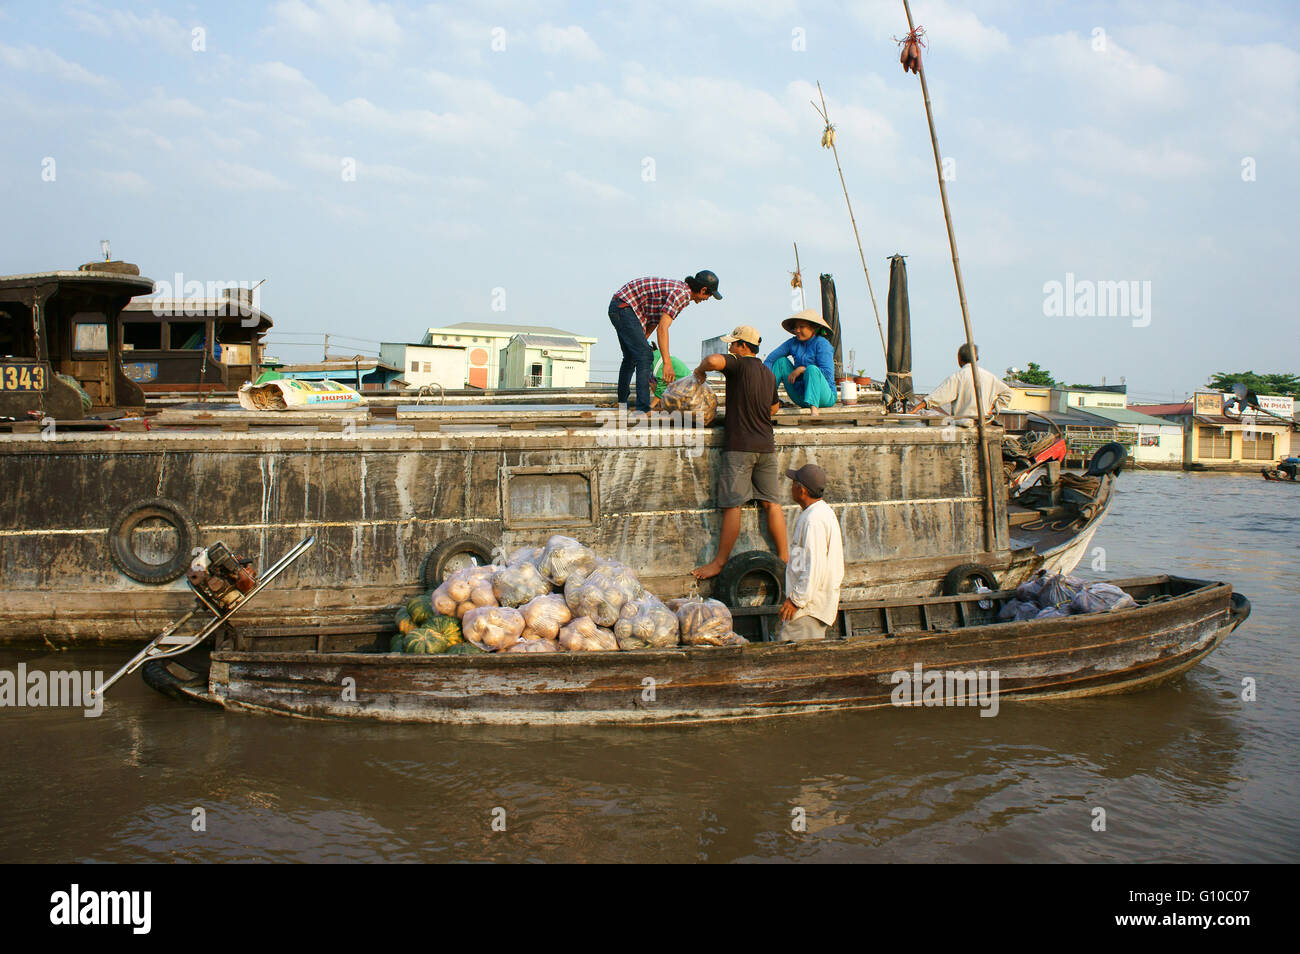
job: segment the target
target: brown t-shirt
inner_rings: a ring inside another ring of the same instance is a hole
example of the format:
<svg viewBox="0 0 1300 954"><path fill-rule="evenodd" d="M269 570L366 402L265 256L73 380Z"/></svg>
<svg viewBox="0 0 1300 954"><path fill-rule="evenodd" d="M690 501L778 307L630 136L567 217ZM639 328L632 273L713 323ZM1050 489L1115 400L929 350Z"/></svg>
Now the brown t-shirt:
<svg viewBox="0 0 1300 954"><path fill-rule="evenodd" d="M737 357L727 353L723 373L726 380L725 450L758 453L775 453L775 447L770 408L778 403L777 384L773 372L756 356Z"/></svg>

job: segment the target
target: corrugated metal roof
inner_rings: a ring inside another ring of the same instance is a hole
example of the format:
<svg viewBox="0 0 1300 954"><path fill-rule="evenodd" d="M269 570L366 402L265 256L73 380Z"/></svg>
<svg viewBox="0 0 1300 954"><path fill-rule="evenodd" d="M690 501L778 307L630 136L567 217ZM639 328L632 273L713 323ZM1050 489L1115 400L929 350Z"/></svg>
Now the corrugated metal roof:
<svg viewBox="0 0 1300 954"><path fill-rule="evenodd" d="M1180 402L1176 403L1145 405L1133 405L1129 409L1154 416L1168 415L1189 415L1193 412L1191 402Z"/></svg>
<svg viewBox="0 0 1300 954"><path fill-rule="evenodd" d="M591 336L582 336L570 331L548 326L538 326L500 323L466 322L460 322L455 324L429 329L430 331L457 330L464 332L485 331L515 334L538 334L577 338Z"/></svg>
<svg viewBox="0 0 1300 954"><path fill-rule="evenodd" d="M1179 426L1175 423L1165 419L1138 412L1132 409L1103 407L1089 407L1086 411L1092 415L1105 418L1118 423L1172 426Z"/></svg>
<svg viewBox="0 0 1300 954"><path fill-rule="evenodd" d="M581 350L582 346L575 337L568 336L555 336L524 334L514 336L526 345L547 348L557 348L571 350Z"/></svg>

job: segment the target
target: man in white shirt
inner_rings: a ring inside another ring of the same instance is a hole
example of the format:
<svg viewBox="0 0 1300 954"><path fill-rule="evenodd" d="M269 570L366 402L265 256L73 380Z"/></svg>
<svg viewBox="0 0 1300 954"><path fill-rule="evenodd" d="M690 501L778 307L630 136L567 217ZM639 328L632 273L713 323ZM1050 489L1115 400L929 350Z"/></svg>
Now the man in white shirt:
<svg viewBox="0 0 1300 954"><path fill-rule="evenodd" d="M931 406L942 405L951 405L951 417L958 419L968 418L972 421L958 421L967 427L978 415L971 370L969 366L971 361L969 346L963 343L958 352L959 370L946 379L926 396L926 403ZM980 384L980 394L985 414L991 416L1008 406L1012 397L1011 389L994 374L980 367L978 373ZM978 347L974 354L978 361Z"/></svg>
<svg viewBox="0 0 1300 954"><path fill-rule="evenodd" d="M824 638L838 611L840 589L844 574L843 548L841 530L832 509L823 499L827 478L824 469L810 462L797 470L786 471L793 482L791 497L802 510L795 523L789 549L790 555L786 576L786 599L779 614L783 623L779 639L784 640L807 640Z"/></svg>

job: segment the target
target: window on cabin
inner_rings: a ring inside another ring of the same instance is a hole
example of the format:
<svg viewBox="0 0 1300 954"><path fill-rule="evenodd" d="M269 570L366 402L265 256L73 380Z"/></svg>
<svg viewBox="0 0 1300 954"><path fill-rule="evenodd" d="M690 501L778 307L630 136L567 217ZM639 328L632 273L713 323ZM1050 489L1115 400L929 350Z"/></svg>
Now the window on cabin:
<svg viewBox="0 0 1300 954"><path fill-rule="evenodd" d="M155 321L123 321L123 351L162 350L162 323Z"/></svg>
<svg viewBox="0 0 1300 954"><path fill-rule="evenodd" d="M34 360L35 356L31 312L27 307L18 303L0 303L0 357L7 357Z"/></svg>
<svg viewBox="0 0 1300 954"><path fill-rule="evenodd" d="M108 351L107 326L103 313L94 312L79 312L72 317L73 333L73 351L78 352L104 352Z"/></svg>
<svg viewBox="0 0 1300 954"><path fill-rule="evenodd" d="M206 324L202 322L185 322L173 321L169 323L169 350L178 350L187 351L202 350L206 340Z"/></svg>

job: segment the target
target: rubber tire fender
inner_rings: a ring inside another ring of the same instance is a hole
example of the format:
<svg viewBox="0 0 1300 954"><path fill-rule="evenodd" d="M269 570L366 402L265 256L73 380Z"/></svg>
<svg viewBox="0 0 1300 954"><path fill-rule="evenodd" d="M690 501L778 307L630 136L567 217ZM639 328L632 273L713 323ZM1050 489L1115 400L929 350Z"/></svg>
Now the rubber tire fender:
<svg viewBox="0 0 1300 954"><path fill-rule="evenodd" d="M1085 472L1085 476L1102 476L1108 473L1119 476L1127 457L1127 452L1122 445L1116 442L1111 442L1101 446L1091 458Z"/></svg>
<svg viewBox="0 0 1300 954"><path fill-rule="evenodd" d="M966 564L955 567L946 574L941 585L941 595L950 596L969 591L961 588L972 579L977 579L992 590L1000 589L996 576L988 567L981 564Z"/></svg>
<svg viewBox="0 0 1300 954"><path fill-rule="evenodd" d="M1251 605L1249 599L1239 592L1234 591L1231 596L1230 603L1230 616L1234 629L1243 623L1249 618L1251 611Z"/></svg>
<svg viewBox="0 0 1300 954"><path fill-rule="evenodd" d="M774 554L765 550L749 550L731 557L724 565L713 585L712 597L731 607L738 605L739 586L743 578L755 572L769 576L774 582L776 599L765 605L781 605L786 597L785 591L786 563Z"/></svg>
<svg viewBox="0 0 1300 954"><path fill-rule="evenodd" d="M152 585L165 584L178 578L186 572L193 559L192 549L198 534L194 520L180 504L167 498L142 498L131 503L118 514L109 531L108 544L110 559L123 574L139 582ZM129 545L129 534L136 524L150 517L160 517L172 523L178 535L177 551L171 560L161 565L149 564L139 558Z"/></svg>
<svg viewBox="0 0 1300 954"><path fill-rule="evenodd" d="M455 556L468 553L476 559L479 565L490 564L497 549L491 542L480 536L469 533L461 533L440 542L426 557L421 567L419 580L422 587L429 591L440 585L448 574L448 565Z"/></svg>

